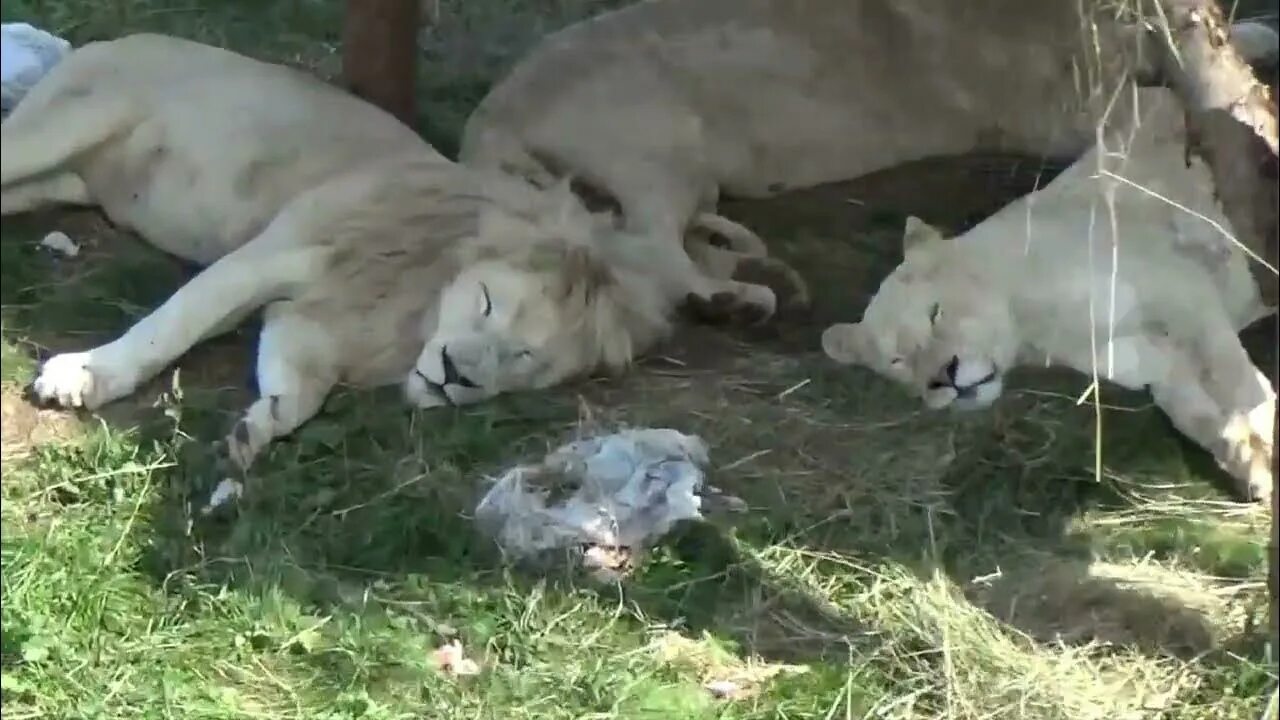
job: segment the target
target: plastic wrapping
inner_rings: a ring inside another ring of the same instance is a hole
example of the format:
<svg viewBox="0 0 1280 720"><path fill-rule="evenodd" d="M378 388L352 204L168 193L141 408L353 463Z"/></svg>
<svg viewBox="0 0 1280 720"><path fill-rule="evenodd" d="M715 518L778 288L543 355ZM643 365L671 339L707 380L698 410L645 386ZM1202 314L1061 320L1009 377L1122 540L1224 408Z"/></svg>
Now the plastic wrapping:
<svg viewBox="0 0 1280 720"><path fill-rule="evenodd" d="M556 549L581 550L585 566L607 574L621 572L637 555L683 520L703 520L703 494L719 492L705 484L704 469L708 462L708 450L702 439L669 429L633 429L614 434L578 440L558 448L537 465L518 465L503 474L479 503L475 513L476 522L508 556L526 560ZM559 500L552 499L555 489L561 490Z"/></svg>
<svg viewBox="0 0 1280 720"><path fill-rule="evenodd" d="M7 116L33 86L72 50L71 43L26 23L0 23L0 114Z"/></svg>

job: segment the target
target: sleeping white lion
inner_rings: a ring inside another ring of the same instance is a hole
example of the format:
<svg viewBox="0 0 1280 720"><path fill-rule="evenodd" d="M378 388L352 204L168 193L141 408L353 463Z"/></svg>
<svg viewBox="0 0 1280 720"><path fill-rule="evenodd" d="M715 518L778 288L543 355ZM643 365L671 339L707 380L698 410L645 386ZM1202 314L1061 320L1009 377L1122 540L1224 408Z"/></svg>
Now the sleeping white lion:
<svg viewBox="0 0 1280 720"><path fill-rule="evenodd" d="M244 469L271 439L287 434L316 413L335 384L376 385L402 382L409 400L421 407L474 402L507 391L546 387L576 374L623 366L661 337L692 284L663 255L644 252L590 216L566 186L542 191L520 179L452 164L383 111L305 74L190 41L154 35L138 35L79 48L34 87L0 128L0 197L5 215L57 203L95 205L160 248L208 267L116 340L90 350L57 355L45 362L31 388L37 398L69 407L94 408L129 394L201 340L230 329L253 311L265 308L256 366L261 397L249 407L227 440L231 457Z"/></svg>
<svg viewBox="0 0 1280 720"><path fill-rule="evenodd" d="M757 198L854 178L916 160L986 150L1075 159L1093 142L1096 114L1126 73L1155 81L1164 36L1119 21L1111 4L1055 0L646 0L577 23L545 37L492 88L467 121L458 158L467 165L505 169L545 185L567 175L618 203L626 227L655 244L654 251L679 256L681 239L698 218L715 213L719 197ZM1275 33L1260 25L1246 23L1247 41L1237 45L1252 60L1275 54ZM803 307L809 295L797 275L775 262L756 261L787 280L786 289Z"/></svg>
<svg viewBox="0 0 1280 720"><path fill-rule="evenodd" d="M858 323L833 325L822 336L824 351L837 361L861 364L909 387L930 407L982 408L1000 396L1005 373L1016 365L1062 364L1133 389L1147 388L1178 429L1207 450L1235 479L1244 498L1266 499L1272 488L1274 390L1266 376L1253 365L1238 337L1239 330L1274 311L1263 306L1243 252L1210 252L1230 226L1217 207L1210 174L1198 159L1186 159L1182 109L1170 91L1152 87L1132 94L1141 123L1131 133L1127 123L1107 135L1104 151L1093 150L1042 189L1023 197L962 235L949 240L914 217L907 222L904 261L885 279Z"/></svg>

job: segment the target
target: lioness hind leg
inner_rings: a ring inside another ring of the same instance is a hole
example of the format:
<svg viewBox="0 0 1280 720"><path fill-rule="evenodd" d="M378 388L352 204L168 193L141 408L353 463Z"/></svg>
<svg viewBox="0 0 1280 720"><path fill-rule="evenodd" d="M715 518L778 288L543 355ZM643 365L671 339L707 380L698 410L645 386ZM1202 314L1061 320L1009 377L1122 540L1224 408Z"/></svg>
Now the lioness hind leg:
<svg viewBox="0 0 1280 720"><path fill-rule="evenodd" d="M284 301L269 305L264 315L256 364L256 373L260 396L238 420L225 440L225 451L234 468L241 473L247 472L258 455L275 439L289 434L317 413L338 377L334 340L323 324L294 312L291 303Z"/></svg>

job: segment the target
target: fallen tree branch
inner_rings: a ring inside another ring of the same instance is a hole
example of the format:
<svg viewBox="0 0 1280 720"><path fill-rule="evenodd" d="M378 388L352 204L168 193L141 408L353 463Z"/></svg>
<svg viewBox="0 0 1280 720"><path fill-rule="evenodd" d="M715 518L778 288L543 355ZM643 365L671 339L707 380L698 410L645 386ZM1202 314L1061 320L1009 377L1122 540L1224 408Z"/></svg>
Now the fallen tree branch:
<svg viewBox="0 0 1280 720"><path fill-rule="evenodd" d="M1187 114L1188 151L1204 159L1212 174L1218 199L1238 239L1272 267L1255 262L1250 263L1265 302L1275 305L1280 294L1275 270L1280 252L1277 200L1277 156L1280 151L1277 135L1277 105L1269 87L1260 82L1229 41L1229 25L1215 0L1159 0L1158 8L1163 16L1161 25L1166 37L1163 74L1180 98ZM1274 639L1280 626L1277 609L1280 596L1276 517L1279 500L1276 482L1280 467L1273 467L1268 582L1270 605L1270 637ZM1280 385L1280 369L1272 367L1272 385ZM1276 443L1280 445L1280 411L1276 412Z"/></svg>
<svg viewBox="0 0 1280 720"><path fill-rule="evenodd" d="M1220 203L1239 240L1268 264L1251 263L1265 301L1275 305L1280 294L1274 269L1280 265L1280 250L1277 246L1278 229L1277 194L1277 155L1278 151L1276 103L1270 89L1258 79L1229 42L1229 26L1215 0L1160 0L1163 21L1159 30L1166 37L1163 73L1179 96L1187 112L1188 151L1201 157L1211 170Z"/></svg>

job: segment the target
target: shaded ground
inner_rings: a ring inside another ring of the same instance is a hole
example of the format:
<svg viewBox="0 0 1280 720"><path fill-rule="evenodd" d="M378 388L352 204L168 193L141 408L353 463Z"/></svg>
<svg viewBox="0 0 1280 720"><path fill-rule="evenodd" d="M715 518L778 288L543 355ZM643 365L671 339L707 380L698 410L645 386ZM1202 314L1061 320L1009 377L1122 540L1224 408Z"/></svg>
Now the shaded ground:
<svg viewBox="0 0 1280 720"><path fill-rule="evenodd" d="M318 418L270 452L238 517L193 526L188 501L201 498L210 475L206 441L220 436L245 397L252 327L196 350L170 375L94 419L31 410L17 395L39 353L87 346L122 330L184 280L188 270L115 231L92 212L58 213L4 222L0 261L3 338L3 700L14 717L581 718L792 717L1253 718L1261 692L1275 682L1251 620L1264 606L1266 514L1230 501L1209 462L1176 436L1143 396L1107 390L1100 479L1095 474L1095 408L1074 404L1085 383L1073 373L1033 372L1017 378L997 409L968 416L925 413L895 388L864 371L833 366L816 348L827 321L853 317L896 258L903 213L959 230L1031 184L1038 168L990 158L982 163L934 163L763 203L727 203L726 212L757 227L813 284L817 306L813 321L759 337L689 329L630 374L460 410L408 411L394 392L339 393ZM503 568L472 534L467 516L488 474L590 428L669 425L705 436L713 449L714 483L746 499L753 510L732 524L687 529L665 545L622 587L600 587L568 574L542 577ZM6 2L3 17L31 19L77 41L147 28L173 32L333 74L340 2L88 2ZM602 4L489 0L478 4L442 3L435 28L424 33L423 133L445 149L491 77L538 34ZM699 685L707 679L766 676L769 663L800 663L808 672L780 674L749 698L718 705ZM486 668L481 676L455 683L430 667L428 651L455 635ZM56 259L35 246L55 226L89 246L78 259Z"/></svg>

